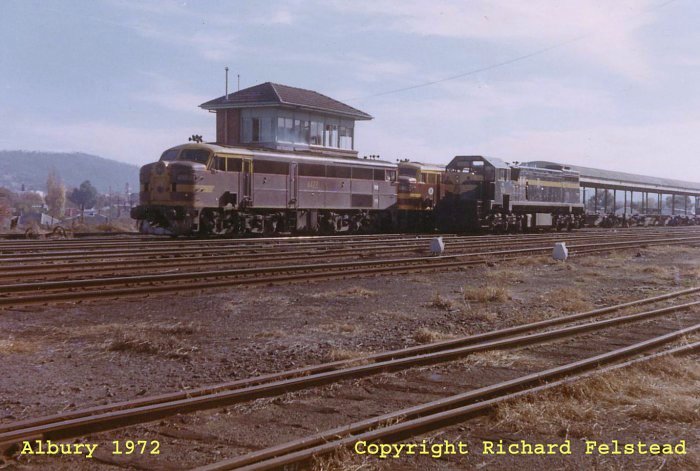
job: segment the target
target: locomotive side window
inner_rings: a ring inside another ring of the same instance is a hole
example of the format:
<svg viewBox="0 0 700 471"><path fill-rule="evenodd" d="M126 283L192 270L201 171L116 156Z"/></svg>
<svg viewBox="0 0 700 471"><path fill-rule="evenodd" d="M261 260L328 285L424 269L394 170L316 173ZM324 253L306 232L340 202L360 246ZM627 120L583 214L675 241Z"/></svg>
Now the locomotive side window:
<svg viewBox="0 0 700 471"><path fill-rule="evenodd" d="M397 177L396 170L386 170L386 176L385 180L391 182L395 182Z"/></svg>
<svg viewBox="0 0 700 471"><path fill-rule="evenodd" d="M385 179L385 171L382 169L374 169L373 174L375 182L376 181L384 181Z"/></svg>
<svg viewBox="0 0 700 471"><path fill-rule="evenodd" d="M277 174L284 175L288 174L289 167L288 163L284 162L271 161L263 160L255 160L255 169L256 173ZM299 175L302 175L301 171Z"/></svg>
<svg viewBox="0 0 700 471"><path fill-rule="evenodd" d="M213 165L212 168L216 170L226 171L226 159L223 157L215 156L213 161Z"/></svg>
<svg viewBox="0 0 700 471"><path fill-rule="evenodd" d="M327 166L326 171L326 176L336 178L351 178L351 167L343 166Z"/></svg>
<svg viewBox="0 0 700 471"><path fill-rule="evenodd" d="M317 164L299 164L299 176L325 177L325 166Z"/></svg>
<svg viewBox="0 0 700 471"><path fill-rule="evenodd" d="M352 178L356 179L373 180L373 172L371 168L367 168L354 167L352 170Z"/></svg>
<svg viewBox="0 0 700 471"><path fill-rule="evenodd" d="M234 158L230 158L228 159L227 160L227 171L232 172L241 172L242 168L242 160L240 159Z"/></svg>

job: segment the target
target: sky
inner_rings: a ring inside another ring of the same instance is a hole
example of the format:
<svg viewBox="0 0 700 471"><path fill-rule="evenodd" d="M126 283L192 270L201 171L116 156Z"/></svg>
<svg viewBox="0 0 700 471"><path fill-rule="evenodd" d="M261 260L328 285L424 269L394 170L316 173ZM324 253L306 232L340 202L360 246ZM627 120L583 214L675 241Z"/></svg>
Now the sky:
<svg viewBox="0 0 700 471"><path fill-rule="evenodd" d="M527 0L394 0L141 1L133 0L0 0L0 150L80 151L139 165L156 160L165 148L183 143L194 133L215 140L215 116L197 106L224 93L224 67L230 67L230 89L235 91L238 74L241 88L269 81L318 91L371 114L375 119L356 123L356 147L361 155L378 154L389 161L399 158L446 164L454 155L481 154L513 161L547 160L700 182L700 27L700 2L689 0Z"/></svg>

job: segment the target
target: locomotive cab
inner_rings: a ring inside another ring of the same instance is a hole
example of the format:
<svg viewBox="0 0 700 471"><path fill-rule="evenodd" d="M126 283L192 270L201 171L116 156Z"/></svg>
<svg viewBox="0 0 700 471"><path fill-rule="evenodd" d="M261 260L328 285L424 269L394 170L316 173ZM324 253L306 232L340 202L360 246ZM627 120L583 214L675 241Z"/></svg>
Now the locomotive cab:
<svg viewBox="0 0 700 471"><path fill-rule="evenodd" d="M434 227L433 209L440 196L440 187L444 166L401 160L398 165L398 171L399 179L397 193L397 225L400 230L409 231L431 231Z"/></svg>

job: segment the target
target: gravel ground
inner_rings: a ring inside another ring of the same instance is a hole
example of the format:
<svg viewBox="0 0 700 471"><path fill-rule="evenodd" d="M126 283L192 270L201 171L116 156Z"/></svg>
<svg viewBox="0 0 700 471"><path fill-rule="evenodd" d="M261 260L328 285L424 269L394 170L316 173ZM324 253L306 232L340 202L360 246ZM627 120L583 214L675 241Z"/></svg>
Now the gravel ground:
<svg viewBox="0 0 700 471"><path fill-rule="evenodd" d="M700 248L667 247L585 256L559 264L540 256L445 272L376 277L283 286L253 287L147 298L29 308L0 312L0 423L219 382L489 330L607 305L696 285L700 280ZM103 444L92 461L81 457L5 456L5 466L32 469L85 469L123 467L150 469L174 469L206 463L321 430L476 387L569 361L605 337L601 351L639 340L643 333L663 329L662 322L650 321L634 328L620 328L537 347L483 354L449 364L352 381L227 408L174 417L159 422L70 441ZM623 469L632 465L645 469L692 469L698 465L698 401L686 392L700 387L696 356L664 363L656 369L634 370L608 380L623 397L610 401L595 393L606 388L557 391L542 403L558 405L550 410L526 401L410 442L450 440L469 441L472 455L433 459L416 456L387 461L344 453L314 465L319 469L465 469L519 469L545 465L553 469ZM600 440L687 441L687 456L584 456L579 448L572 456L481 456L480 440L493 439L560 442L568 437L577 443L590 436ZM159 439L162 453L157 456L113 456L105 451L112 439ZM697 322L697 310L669 316L675 328ZM660 394L656 409L641 415L655 394ZM632 392L624 389L641 377L647 381ZM670 411L677 401L679 411L660 413L659 409Z"/></svg>

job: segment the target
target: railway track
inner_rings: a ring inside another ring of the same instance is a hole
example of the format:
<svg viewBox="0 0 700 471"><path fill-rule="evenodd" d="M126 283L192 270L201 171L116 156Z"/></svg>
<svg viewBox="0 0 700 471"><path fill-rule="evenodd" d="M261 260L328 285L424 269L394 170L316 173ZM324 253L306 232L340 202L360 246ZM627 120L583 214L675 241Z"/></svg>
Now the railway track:
<svg viewBox="0 0 700 471"><path fill-rule="evenodd" d="M348 361L333 362L206 387L62 413L57 415L0 425L0 449L7 449L20 441L38 438L59 439L151 421L178 413L211 408L262 397L268 397L348 379L363 377L374 374L448 362L465 357L476 352L533 345L621 325L655 319L674 312L693 310L692 318L697 320L697 311L700 301L692 301L630 314L581 323L577 322L642 305L657 303L700 293L700 287L683 290L590 311L466 337L376 354ZM696 324L683 330L673 338L696 331L700 326ZM566 327L544 330L561 324L571 324Z"/></svg>
<svg viewBox="0 0 700 471"><path fill-rule="evenodd" d="M205 263L209 269L220 267L233 268L243 268L281 262L296 263L308 262L312 260L335 261L364 259L390 255L415 256L417 252L427 252L428 240L422 240L406 247L402 244L384 245L380 248L364 247L360 249L354 248L326 248L312 251L302 250L279 251L271 249L264 252L257 251L225 255L222 251L208 252L191 251L189 255L176 251L165 256L143 256L139 254L135 259L133 255L110 257L117 260L104 260L99 257L84 256L68 263L58 263L54 256L47 256L49 263L43 259L38 263L32 259L28 262L20 258L11 258L9 264L0 257L0 265L3 269L0 275L0 280L27 281L35 281L63 279L78 279L87 276L93 277L113 275L171 271L175 269L179 271L200 267ZM574 242L595 242L601 238L580 237L554 238L474 243L469 241L448 241L449 252L468 250L472 253L494 250L500 248L516 248L539 247L544 243L552 243L557 241Z"/></svg>
<svg viewBox="0 0 700 471"><path fill-rule="evenodd" d="M96 260L101 259L123 259L137 257L141 259L172 256L182 257L189 256L261 255L261 251L276 251L280 253L296 252L311 253L315 251L326 253L337 251L342 254L360 250L373 251L395 251L415 249L424 249L431 237L410 235L376 239L336 238L283 240L268 240L252 243L248 240L240 241L213 240L197 241L153 241L146 243L123 243L101 242L90 245L78 242L63 245L30 243L17 246L0 243L0 263L17 262L27 263L33 259L49 262L53 265L57 262L74 263L84 259ZM493 247L538 241L561 240L602 240L612 235L618 238L639 238L642 234L635 232L628 232L538 234L499 236L443 236L449 247ZM650 236L665 234L670 237L697 234L698 230L692 228L645 231L643 235Z"/></svg>
<svg viewBox="0 0 700 471"><path fill-rule="evenodd" d="M519 248L478 251L432 257L428 256L369 260L278 265L267 265L245 268L234 268L150 274L136 274L110 277L10 283L0 285L0 307L13 307L26 305L115 298L208 289L212 288L335 279L358 276L369 276L389 273L393 274L452 269L472 265L481 264L489 260L506 260L529 255L546 254L551 251L551 244ZM568 245L572 255L656 245L700 245L700 234L694 233L676 237L669 237L665 234L645 238L619 239L608 237L605 242L575 243Z"/></svg>
<svg viewBox="0 0 700 471"><path fill-rule="evenodd" d="M307 463L325 454L329 454L341 448L349 448L359 441L368 443L381 442L405 438L448 426L488 410L500 404L522 397L539 393L584 379L591 376L618 370L667 355L682 355L700 350L700 341L691 343L602 368L601 366L642 354L700 329L700 324L691 327L578 361L431 402L385 414L369 419L328 430L275 446L256 451L248 454L198 467L195 471L219 471L235 469L242 471L255 471L282 469Z"/></svg>

